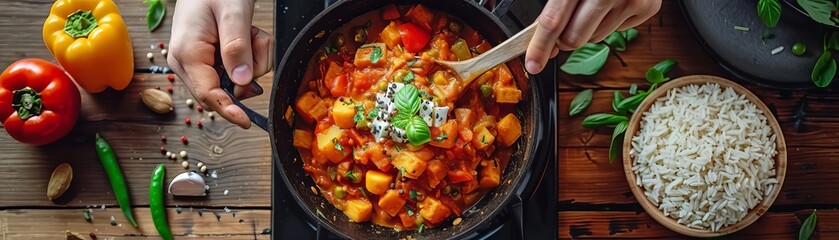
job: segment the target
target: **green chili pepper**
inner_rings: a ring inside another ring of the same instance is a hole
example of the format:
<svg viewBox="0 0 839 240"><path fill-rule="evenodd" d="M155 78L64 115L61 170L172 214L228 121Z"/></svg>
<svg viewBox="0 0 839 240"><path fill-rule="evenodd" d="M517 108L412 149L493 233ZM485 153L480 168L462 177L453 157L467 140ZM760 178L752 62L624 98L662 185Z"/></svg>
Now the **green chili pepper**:
<svg viewBox="0 0 839 240"><path fill-rule="evenodd" d="M164 164L160 164L154 169L149 186L149 205L153 221L156 228L161 237L166 240L172 240L173 238L167 222L166 211L163 202L164 197L163 194L163 190L165 170Z"/></svg>
<svg viewBox="0 0 839 240"><path fill-rule="evenodd" d="M124 177L118 163L114 152L110 145L96 133L96 138L95 147L100 161L111 184L113 192L122 211L133 227L137 227L137 224L131 212L131 206L129 196Z"/></svg>

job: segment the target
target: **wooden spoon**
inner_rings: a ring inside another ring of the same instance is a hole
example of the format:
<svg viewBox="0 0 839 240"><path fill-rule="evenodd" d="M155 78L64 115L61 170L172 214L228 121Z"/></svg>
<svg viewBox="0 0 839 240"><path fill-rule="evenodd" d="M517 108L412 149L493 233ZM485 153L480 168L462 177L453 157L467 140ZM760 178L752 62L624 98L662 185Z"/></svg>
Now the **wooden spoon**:
<svg viewBox="0 0 839 240"><path fill-rule="evenodd" d="M456 72L462 81L462 85L464 89L475 79L482 74L498 65L506 62L525 53L536 29L537 23L532 24L512 37L484 53L470 59L462 61L448 61L436 60L437 63L450 69Z"/></svg>

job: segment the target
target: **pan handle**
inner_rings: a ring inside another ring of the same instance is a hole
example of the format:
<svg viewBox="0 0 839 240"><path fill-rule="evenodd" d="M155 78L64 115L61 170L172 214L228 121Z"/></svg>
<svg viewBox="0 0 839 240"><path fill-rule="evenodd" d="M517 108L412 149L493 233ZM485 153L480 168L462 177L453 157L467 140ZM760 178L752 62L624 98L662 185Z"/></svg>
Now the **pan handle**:
<svg viewBox="0 0 839 240"><path fill-rule="evenodd" d="M228 75L226 71L221 71L220 82L221 88L225 91L235 105L240 107L246 114L252 123L266 131L268 131L268 118L256 112L242 103L234 96L233 92L236 85L232 81ZM254 85L259 86L257 82L252 80L251 84L256 84Z"/></svg>
<svg viewBox="0 0 839 240"><path fill-rule="evenodd" d="M499 0L496 4L492 11L493 15L500 19L504 17L507 14L515 0Z"/></svg>

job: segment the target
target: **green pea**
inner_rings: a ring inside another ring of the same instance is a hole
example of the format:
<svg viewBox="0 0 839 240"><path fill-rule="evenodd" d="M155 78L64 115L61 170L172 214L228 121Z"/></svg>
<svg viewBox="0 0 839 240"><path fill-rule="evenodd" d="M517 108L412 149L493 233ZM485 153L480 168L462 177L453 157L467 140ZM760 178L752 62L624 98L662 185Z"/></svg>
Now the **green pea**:
<svg viewBox="0 0 839 240"><path fill-rule="evenodd" d="M453 33L458 33L461 31L462 27L460 23L454 20L449 22L448 27L449 31L450 31Z"/></svg>
<svg viewBox="0 0 839 240"><path fill-rule="evenodd" d="M482 97L487 98L491 97L492 95L492 89L491 85L487 84L484 84L480 86L480 90Z"/></svg>
<svg viewBox="0 0 839 240"><path fill-rule="evenodd" d="M801 43L795 43L792 47L792 51L794 55L799 56L803 55L806 51L806 45L805 45Z"/></svg>
<svg viewBox="0 0 839 240"><path fill-rule="evenodd" d="M337 186L333 188L333 194L336 198L341 199L343 199L346 195L346 191L345 191L343 186Z"/></svg>

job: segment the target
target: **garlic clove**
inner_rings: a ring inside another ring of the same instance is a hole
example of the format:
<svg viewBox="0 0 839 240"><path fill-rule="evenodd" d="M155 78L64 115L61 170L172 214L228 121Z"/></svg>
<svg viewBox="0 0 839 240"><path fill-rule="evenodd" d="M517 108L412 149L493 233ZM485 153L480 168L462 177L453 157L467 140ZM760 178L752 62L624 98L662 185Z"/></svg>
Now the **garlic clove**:
<svg viewBox="0 0 839 240"><path fill-rule="evenodd" d="M209 191L209 186L205 182L204 178L200 174L193 171L189 171L180 174L175 177L171 182L169 186L168 192L176 196L206 196L207 191Z"/></svg>

